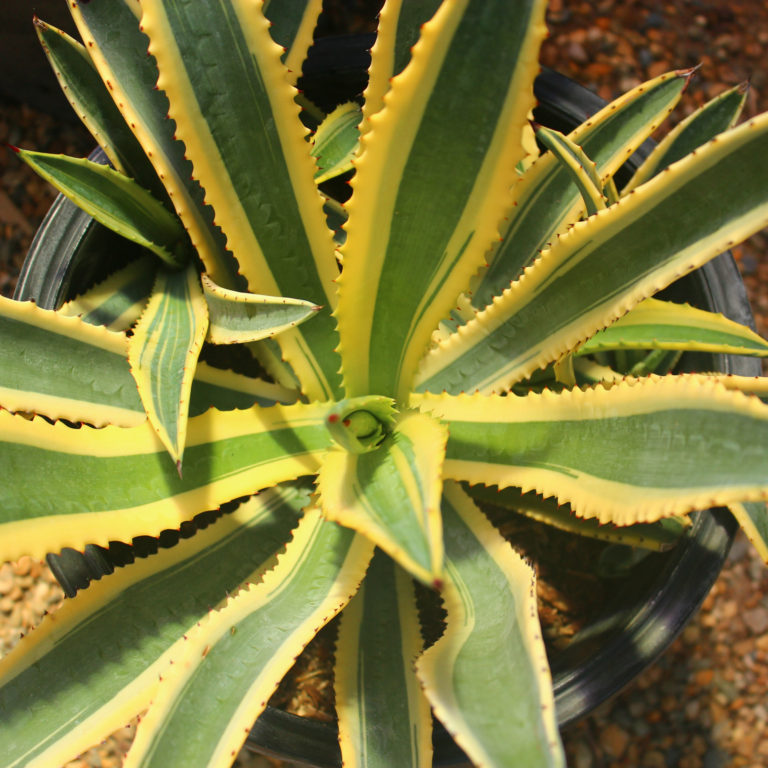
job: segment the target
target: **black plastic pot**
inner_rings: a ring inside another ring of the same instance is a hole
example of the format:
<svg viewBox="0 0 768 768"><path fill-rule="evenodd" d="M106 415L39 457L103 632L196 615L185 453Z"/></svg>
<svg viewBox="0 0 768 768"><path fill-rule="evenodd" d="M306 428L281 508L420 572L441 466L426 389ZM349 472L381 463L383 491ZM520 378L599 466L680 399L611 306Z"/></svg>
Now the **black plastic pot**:
<svg viewBox="0 0 768 768"><path fill-rule="evenodd" d="M623 582L620 594L614 594L599 617L578 633L565 650L552 655L551 662L559 723L562 727L580 718L623 687L667 647L699 607L721 569L737 526L725 509L702 512L681 543L669 553L649 556L633 570L631 579ZM62 197L56 201L35 238L18 284L16 299L34 299L44 307L56 307L74 288L86 285L136 253L135 247L96 224ZM254 726L247 743L256 751L321 768L337 768L341 763L335 728L268 708ZM327 108L362 89L370 39L343 40L341 60L338 42L321 41L305 69L303 87L308 94ZM744 288L732 257L726 253L669 288L664 294L752 326L751 313ZM600 109L604 103L592 93L555 73L544 71L534 86L540 103L535 116L540 123L568 130ZM448 766L466 762L466 758L439 723L434 731L435 765ZM704 367L744 375L759 375L760 365L749 358L710 356ZM630 161L631 166L648 153L651 145L645 145ZM691 365L702 363L691 356Z"/></svg>

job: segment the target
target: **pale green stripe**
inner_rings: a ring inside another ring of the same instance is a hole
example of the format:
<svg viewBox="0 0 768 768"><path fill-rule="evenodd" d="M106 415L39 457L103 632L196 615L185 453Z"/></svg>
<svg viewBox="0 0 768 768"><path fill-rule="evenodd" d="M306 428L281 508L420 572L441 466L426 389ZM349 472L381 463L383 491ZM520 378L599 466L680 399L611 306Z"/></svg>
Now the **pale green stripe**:
<svg viewBox="0 0 768 768"><path fill-rule="evenodd" d="M518 3L515 13L509 13L505 1L471 0L451 40L432 92L425 94L426 106L411 146L407 148L408 157L398 185L389 231L379 234L387 239L386 254L376 293L370 341L369 388L372 393L394 396L401 373L402 357L421 319L419 313L432 303L426 293L441 272L453 270L473 233L466 231L466 240L455 253L446 251L473 192L476 178L485 160L512 80L521 65L517 57L525 42L532 13L533 0Z"/></svg>
<svg viewBox="0 0 768 768"><path fill-rule="evenodd" d="M356 666L356 688L347 691L341 715L340 730L348 735L350 742L341 741L344 764L361 768L418 768L424 764L418 737L419 731L432 724L420 722L417 713L410 711L408 687L413 685L412 658L404 657L405 648L402 634L408 630L401 623L394 562L381 551L377 551L367 572L364 588L353 600L362 602L360 622L346 627L346 612L342 618L341 632L351 641L343 647L351 654L337 659L337 676L345 673L349 665ZM352 746L353 754L346 753L346 742ZM352 722L344 723L348 717Z"/></svg>
<svg viewBox="0 0 768 768"><path fill-rule="evenodd" d="M258 491L258 472L288 456L310 456L326 449L329 443L328 433L321 422L293 428L286 426L275 430L186 446L183 478L179 476L175 465L161 447L154 453L103 457L88 455L90 429L72 430L72 449L82 451L81 455L59 453L40 446L21 445L8 441L8 435L0 435L0 463L4 467L5 479L0 488L0 522L91 512L125 509L173 498L183 493L211 485L211 503L220 504L229 498L217 498L216 485L228 479L251 477L251 491ZM210 423L214 411L195 417L202 424ZM238 422L252 417L246 412L236 414ZM88 478L86 483L73 482L73 478ZM40 482L30 483L28 477L38 477ZM254 431L259 429L260 423L254 419Z"/></svg>
<svg viewBox="0 0 768 768"><path fill-rule="evenodd" d="M768 422L734 406L731 410L710 408L703 392L699 405L691 392L688 403L676 403L665 397L654 410L645 413L621 414L619 398L612 409L610 390L601 404L579 418L579 407L574 407L574 417L548 421L505 422L502 408L497 423L449 420L450 435L447 447L446 468L449 474L451 461L467 461L487 468L488 483L494 483L494 467L534 468L548 471L554 479L560 475L573 478L586 475L634 487L670 490L767 486L766 457L768 453Z"/></svg>
<svg viewBox="0 0 768 768"><path fill-rule="evenodd" d="M284 543L308 498L307 491L288 488L261 496L253 502L254 515L233 529L225 519L214 524L226 534L203 551L167 568L163 554L156 555L157 570L144 579L129 586L79 624L70 627L52 650L11 680L0 691L0 766L25 765L102 708L119 705L113 698L165 652L183 633L230 593ZM181 541L177 546L183 550L196 542Z"/></svg>
<svg viewBox="0 0 768 768"><path fill-rule="evenodd" d="M465 619L465 624L452 627L450 613L446 638L455 633L463 641L450 669L440 669L441 681L431 681L431 686L448 689L457 709L450 726L458 735L481 744L483 763L492 766L536 766L540 768L563 765L561 746L552 744L543 719L552 717L553 712L542 712L542 688L549 682L549 671L538 669L544 662L543 646L539 649L542 658L532 657L532 634L539 632L537 617L527 615L522 606L531 593L533 573L521 564L515 583L511 585L506 575L456 509L452 500L444 495L442 507L445 530L446 566L453 588L463 604L463 615L453 619ZM509 546L499 538L499 547ZM481 754L473 754L476 761L481 759ZM518 557L510 551L508 557Z"/></svg>
<svg viewBox="0 0 768 768"><path fill-rule="evenodd" d="M568 214L579 199L579 194L567 171L554 161L541 158L529 173L534 174L535 181L519 200L499 248L493 255L490 267L482 276L472 295L473 306L481 309L506 288L554 237L555 233L561 230ZM672 77L648 86L629 100L623 97L578 129L578 138L571 136L595 163L599 174L613 173L628 155L627 149L635 150L651 132L651 128L677 101L687 81L681 77ZM538 167L542 162L548 163L543 174Z"/></svg>
<svg viewBox="0 0 768 768"><path fill-rule="evenodd" d="M330 522L321 522L297 562L285 555L289 568L275 568L281 576L278 589L270 585L269 600L232 625L232 629L213 642L204 658L184 684L166 720L155 734L143 764L165 768L170 765L207 765L237 709L244 703L257 713L266 702L249 700L248 694L257 677L270 674L276 684L293 661L292 654L285 658L285 644L304 646L312 637L312 629L300 637L294 635L307 620L329 601L329 597L343 589L352 594L358 585L349 581L356 576L346 561L356 534ZM333 605L327 604L327 617L331 618ZM188 727L193 720L197 725L193 730Z"/></svg>

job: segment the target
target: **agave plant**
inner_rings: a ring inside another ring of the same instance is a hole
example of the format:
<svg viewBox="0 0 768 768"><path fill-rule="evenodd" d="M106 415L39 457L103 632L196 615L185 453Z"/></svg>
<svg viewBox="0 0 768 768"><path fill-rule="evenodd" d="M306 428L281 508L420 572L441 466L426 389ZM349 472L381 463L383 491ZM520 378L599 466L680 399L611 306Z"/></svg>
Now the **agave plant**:
<svg viewBox="0 0 768 768"><path fill-rule="evenodd" d="M160 536L159 551L93 584L64 605L0 663L0 752L3 766L57 766L146 709L126 766L228 766L291 663L321 627L341 612L334 678L343 764L431 766L431 709L477 766L563 766L564 761L536 605L534 571L482 513L488 501L591 535L666 547L695 510L727 504L765 552L763 500L768 497L768 386L760 379L669 372L684 349L768 356L768 344L750 330L715 314L653 298L654 293L765 225L768 215L768 115L735 128L745 89L733 89L701 109L663 141L622 189L613 176L675 105L692 73L671 71L625 94L568 135L529 125L539 45L545 33L543 0L451 0L416 3L388 0L382 12L363 108L347 104L324 118L294 87L320 10L320 2L70 0L83 45L38 21L38 31L63 87L113 166L24 151L19 154L99 221L142 246L142 256L55 312L4 299L0 305L0 421L2 558L39 557L70 547L94 556L141 537ZM242 344L264 369L262 380L197 362L202 344ZM438 592L447 615L442 636L424 651L413 580ZM353 168L352 197L343 208L320 193L316 183ZM183 540L193 517L202 530Z"/></svg>

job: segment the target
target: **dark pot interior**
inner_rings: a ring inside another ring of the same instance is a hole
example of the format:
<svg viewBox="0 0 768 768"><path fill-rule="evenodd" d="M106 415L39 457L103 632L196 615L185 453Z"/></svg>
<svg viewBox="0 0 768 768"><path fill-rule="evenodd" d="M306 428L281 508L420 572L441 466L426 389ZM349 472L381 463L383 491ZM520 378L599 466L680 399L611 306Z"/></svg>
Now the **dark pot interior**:
<svg viewBox="0 0 768 768"><path fill-rule="evenodd" d="M565 650L552 654L551 661L559 723L562 727L582 717L632 679L669 645L700 605L720 571L737 526L725 509L700 513L685 539L670 553L650 555L632 570L632 575L609 600L598 618L577 634ZM16 299L34 299L42 306L50 308L138 254L136 247L98 225L63 197L58 199L52 207L33 243L17 287ZM310 765L336 768L341 763L335 728L268 708L254 726L248 744L257 751ZM308 95L327 109L363 90L371 38L319 40L305 69L302 87ZM724 314L738 322L753 325L746 294L733 259L726 253L668 288L663 296ZM595 95L554 72L543 71L534 88L540 105L535 112L537 122L567 131L604 106ZM690 355L688 365L752 376L760 374L759 362L744 357L708 356L705 362ZM435 765L451 765L466 762L466 758L439 723L435 725ZM627 164L636 164L653 146L646 143Z"/></svg>

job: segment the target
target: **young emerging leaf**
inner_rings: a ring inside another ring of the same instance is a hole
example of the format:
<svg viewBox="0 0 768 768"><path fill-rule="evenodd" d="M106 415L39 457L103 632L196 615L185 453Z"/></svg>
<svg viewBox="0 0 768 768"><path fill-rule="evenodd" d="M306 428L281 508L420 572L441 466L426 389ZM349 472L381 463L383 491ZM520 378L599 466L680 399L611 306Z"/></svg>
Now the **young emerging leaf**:
<svg viewBox="0 0 768 768"><path fill-rule="evenodd" d="M446 431L439 422L424 414L409 412L399 417L393 429L373 451L358 453L335 448L323 457L318 486L323 511L327 518L358 530L384 550L416 578L429 585L438 584L442 582L442 533L439 510L439 503L442 486L441 477Z"/></svg>
<svg viewBox="0 0 768 768"><path fill-rule="evenodd" d="M605 208L607 203L602 191L602 185L595 166L580 147L560 132L545 128L540 126L536 132L536 136L557 158L560 162L569 172L580 193L588 215L590 216Z"/></svg>

